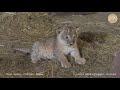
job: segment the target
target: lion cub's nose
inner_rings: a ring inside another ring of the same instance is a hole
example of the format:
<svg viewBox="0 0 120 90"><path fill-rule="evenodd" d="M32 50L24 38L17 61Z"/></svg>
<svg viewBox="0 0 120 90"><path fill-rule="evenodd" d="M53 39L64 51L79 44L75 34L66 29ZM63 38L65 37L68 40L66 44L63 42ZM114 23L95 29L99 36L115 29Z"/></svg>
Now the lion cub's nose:
<svg viewBox="0 0 120 90"><path fill-rule="evenodd" d="M70 43L70 46L74 44L75 43Z"/></svg>

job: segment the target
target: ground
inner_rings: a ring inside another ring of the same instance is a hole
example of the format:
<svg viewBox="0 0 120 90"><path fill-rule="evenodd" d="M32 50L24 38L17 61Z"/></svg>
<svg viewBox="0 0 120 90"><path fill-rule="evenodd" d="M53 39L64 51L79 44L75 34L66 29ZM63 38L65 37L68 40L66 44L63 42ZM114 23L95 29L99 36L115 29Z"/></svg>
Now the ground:
<svg viewBox="0 0 120 90"><path fill-rule="evenodd" d="M45 12L26 12L8 13L10 12L5 13L1 12L0 15L0 77L5 77L12 78L10 77L19 78L26 78L24 77L32 78L30 77L38 78L36 77L43 78L105 78L114 77L114 75L112 72L112 68L113 68L112 64L114 57L114 53L120 49L120 23L119 19L118 22L114 24L110 24L107 19L108 15L113 12L99 12L93 14L83 15L60 15L50 16ZM85 65L78 65L75 63L73 58L69 58L70 63L71 61L72 67L68 69L66 69L61 67L59 62L56 60L42 60L40 61L36 64L31 63L30 56L25 54L21 52L14 52L14 51L11 46L18 47L30 48L34 42L42 38L50 36L55 34L55 29L60 23L65 22L69 22L69 21L74 23L78 25L80 30L78 32L79 37L78 38L78 46L81 53L82 57L84 57L87 61ZM120 13L118 12L114 12L118 15L118 19L120 17Z"/></svg>

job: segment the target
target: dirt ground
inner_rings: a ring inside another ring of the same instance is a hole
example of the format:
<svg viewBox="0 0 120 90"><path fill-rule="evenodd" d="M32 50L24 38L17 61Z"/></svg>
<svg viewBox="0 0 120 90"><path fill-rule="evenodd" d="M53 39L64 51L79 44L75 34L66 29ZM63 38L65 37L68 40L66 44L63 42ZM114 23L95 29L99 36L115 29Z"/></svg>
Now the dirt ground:
<svg viewBox="0 0 120 90"><path fill-rule="evenodd" d="M19 12L9 13L1 12L0 15L0 77L3 78L26 78L24 77L31 78L83 78L111 78L115 76L112 72L112 64L114 56L114 53L119 50L120 50L120 21L118 20L118 22L114 24L110 24L107 19L108 15L113 12L99 12L93 14L83 15L60 15L50 16L45 12ZM61 68L60 63L56 60L42 60L40 61L36 64L31 63L31 61L30 56L25 54L21 52L14 52L14 51L11 46L18 47L30 48L34 42L42 38L50 36L55 34L55 29L61 22L72 22L78 25L79 25L80 29L78 32L79 36L78 41L79 48L82 55L86 60L87 61L85 65L77 65L74 61L74 59L70 58L69 59L72 65L72 67L68 69ZM120 13L119 12L115 12L118 16L118 18L120 17Z"/></svg>

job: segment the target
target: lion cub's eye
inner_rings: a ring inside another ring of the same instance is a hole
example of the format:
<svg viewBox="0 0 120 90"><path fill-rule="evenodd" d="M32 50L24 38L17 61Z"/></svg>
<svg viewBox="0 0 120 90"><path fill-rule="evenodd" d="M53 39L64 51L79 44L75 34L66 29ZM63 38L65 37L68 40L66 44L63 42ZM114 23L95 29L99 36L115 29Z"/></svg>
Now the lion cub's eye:
<svg viewBox="0 0 120 90"><path fill-rule="evenodd" d="M75 34L73 37L74 38L76 38Z"/></svg>
<svg viewBox="0 0 120 90"><path fill-rule="evenodd" d="M66 36L66 39L68 39L68 36Z"/></svg>

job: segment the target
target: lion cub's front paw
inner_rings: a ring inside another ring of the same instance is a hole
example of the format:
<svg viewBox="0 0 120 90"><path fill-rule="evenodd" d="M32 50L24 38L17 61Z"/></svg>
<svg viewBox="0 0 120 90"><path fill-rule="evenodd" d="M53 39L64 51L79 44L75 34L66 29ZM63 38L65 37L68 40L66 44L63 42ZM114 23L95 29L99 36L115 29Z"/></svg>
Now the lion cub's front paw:
<svg viewBox="0 0 120 90"><path fill-rule="evenodd" d="M36 64L38 61L39 60L31 60L32 63Z"/></svg>
<svg viewBox="0 0 120 90"><path fill-rule="evenodd" d="M76 59L75 62L79 64L85 64L86 62L87 61L83 58L79 58L81 59Z"/></svg>
<svg viewBox="0 0 120 90"><path fill-rule="evenodd" d="M64 68L70 68L71 66L70 62L66 61L65 62L61 62L61 66Z"/></svg>

